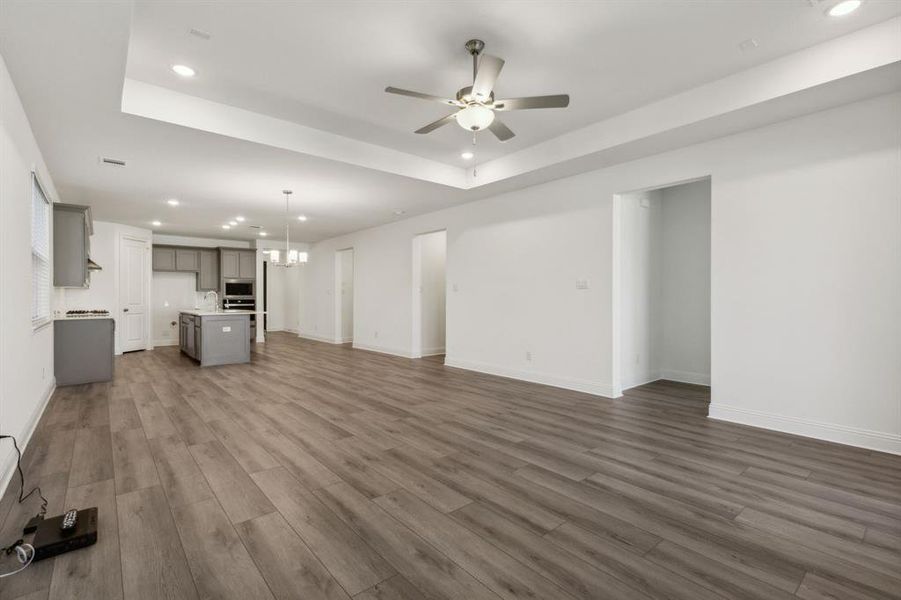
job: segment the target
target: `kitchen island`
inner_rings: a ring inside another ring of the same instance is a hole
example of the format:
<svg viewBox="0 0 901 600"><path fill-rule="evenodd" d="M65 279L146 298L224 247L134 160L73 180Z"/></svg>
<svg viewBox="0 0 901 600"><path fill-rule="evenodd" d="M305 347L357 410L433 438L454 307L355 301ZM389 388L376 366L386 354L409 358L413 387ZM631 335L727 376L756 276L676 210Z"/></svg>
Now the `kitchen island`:
<svg viewBox="0 0 901 600"><path fill-rule="evenodd" d="M250 315L263 314L263 311L243 310L223 310L215 311L200 309L179 311L179 343L181 351L199 362L201 367L250 362L250 352L251 336Z"/></svg>

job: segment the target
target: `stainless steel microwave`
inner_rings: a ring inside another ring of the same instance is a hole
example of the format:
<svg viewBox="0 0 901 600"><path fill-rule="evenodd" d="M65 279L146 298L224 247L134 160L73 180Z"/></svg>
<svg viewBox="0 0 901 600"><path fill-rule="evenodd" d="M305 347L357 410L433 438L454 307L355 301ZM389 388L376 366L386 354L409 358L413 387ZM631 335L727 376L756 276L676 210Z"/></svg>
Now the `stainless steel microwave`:
<svg viewBox="0 0 901 600"><path fill-rule="evenodd" d="M250 279L225 279L224 284L223 296L226 298L255 298L254 285L254 280Z"/></svg>

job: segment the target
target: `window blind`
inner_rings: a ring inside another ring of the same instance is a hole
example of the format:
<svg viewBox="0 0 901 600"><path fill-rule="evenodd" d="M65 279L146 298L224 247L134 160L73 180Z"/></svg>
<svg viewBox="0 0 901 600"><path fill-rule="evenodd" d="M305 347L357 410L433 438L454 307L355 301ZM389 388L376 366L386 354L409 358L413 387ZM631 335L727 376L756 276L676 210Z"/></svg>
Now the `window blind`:
<svg viewBox="0 0 901 600"><path fill-rule="evenodd" d="M50 237L50 203L40 186L37 178L33 173L32 180L32 213L31 236L32 274L32 323L34 327L40 326L50 319L51 267L50 250L51 246Z"/></svg>

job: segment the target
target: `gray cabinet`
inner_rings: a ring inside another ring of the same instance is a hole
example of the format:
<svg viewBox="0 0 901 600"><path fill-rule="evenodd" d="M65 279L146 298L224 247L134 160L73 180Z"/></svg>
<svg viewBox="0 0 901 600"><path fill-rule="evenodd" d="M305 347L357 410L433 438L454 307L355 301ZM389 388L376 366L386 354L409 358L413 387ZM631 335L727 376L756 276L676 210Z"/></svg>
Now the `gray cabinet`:
<svg viewBox="0 0 901 600"><path fill-rule="evenodd" d="M256 251L243 251L239 253L239 273L238 277L244 279L255 279L256 275Z"/></svg>
<svg viewBox="0 0 901 600"><path fill-rule="evenodd" d="M200 366L207 366L250 362L250 354L251 332L249 314L231 314L225 313L199 316L181 313L179 318L180 328L180 348L182 352L200 362Z"/></svg>
<svg viewBox="0 0 901 600"><path fill-rule="evenodd" d="M239 264L239 251L233 250L221 249L220 252L221 277L227 279L240 277Z"/></svg>
<svg viewBox="0 0 901 600"><path fill-rule="evenodd" d="M199 253L197 249L181 248L176 248L175 252L176 262L176 271L195 272L199 271Z"/></svg>
<svg viewBox="0 0 901 600"><path fill-rule="evenodd" d="M152 253L152 269L155 271L176 271L176 249L173 247L157 246L153 246Z"/></svg>
<svg viewBox="0 0 901 600"><path fill-rule="evenodd" d="M113 367L115 324L113 318L85 318L83 319L59 319L54 322L54 374L58 386L108 381L113 379Z"/></svg>
<svg viewBox="0 0 901 600"><path fill-rule="evenodd" d="M215 291L219 289L219 250L199 250L199 267L196 290L200 291Z"/></svg>
<svg viewBox="0 0 901 600"><path fill-rule="evenodd" d="M56 203L53 207L53 284L57 287L89 287L90 259L90 237L94 231L89 207L85 206Z"/></svg>

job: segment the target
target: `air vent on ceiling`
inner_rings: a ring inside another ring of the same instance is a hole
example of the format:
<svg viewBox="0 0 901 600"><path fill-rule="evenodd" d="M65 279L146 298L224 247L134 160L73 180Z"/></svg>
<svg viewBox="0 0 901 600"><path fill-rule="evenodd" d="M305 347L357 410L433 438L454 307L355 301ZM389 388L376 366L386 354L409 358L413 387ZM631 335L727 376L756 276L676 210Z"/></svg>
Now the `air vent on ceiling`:
<svg viewBox="0 0 901 600"><path fill-rule="evenodd" d="M250 225L249 228L254 229L261 229L261 226L257 225Z"/></svg>
<svg viewBox="0 0 901 600"><path fill-rule="evenodd" d="M99 159L101 163L113 166L122 167L126 167L126 162L123 160L108 157L104 157L100 156Z"/></svg>
<svg viewBox="0 0 901 600"><path fill-rule="evenodd" d="M211 40L211 34L205 31L194 28L189 29L189 34L204 40Z"/></svg>

